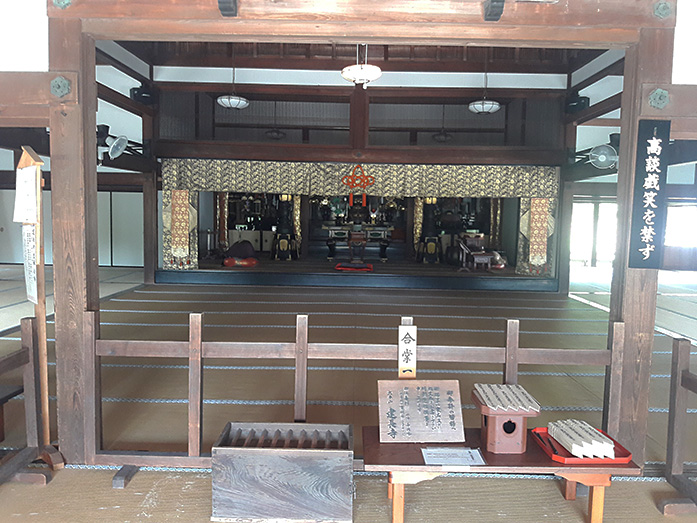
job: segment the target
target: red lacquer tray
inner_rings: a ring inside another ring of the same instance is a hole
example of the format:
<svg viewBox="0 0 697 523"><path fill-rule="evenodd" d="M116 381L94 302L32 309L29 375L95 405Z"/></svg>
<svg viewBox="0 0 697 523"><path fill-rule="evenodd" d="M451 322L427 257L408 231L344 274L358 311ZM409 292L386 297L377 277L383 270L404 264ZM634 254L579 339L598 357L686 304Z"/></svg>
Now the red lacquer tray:
<svg viewBox="0 0 697 523"><path fill-rule="evenodd" d="M626 464L630 462L632 457L631 453L615 440L602 431L600 431L612 440L615 445L615 458L579 458L573 455L549 435L547 427L537 427L532 430L533 436L532 438L552 460L565 464L577 464L581 465L590 464Z"/></svg>

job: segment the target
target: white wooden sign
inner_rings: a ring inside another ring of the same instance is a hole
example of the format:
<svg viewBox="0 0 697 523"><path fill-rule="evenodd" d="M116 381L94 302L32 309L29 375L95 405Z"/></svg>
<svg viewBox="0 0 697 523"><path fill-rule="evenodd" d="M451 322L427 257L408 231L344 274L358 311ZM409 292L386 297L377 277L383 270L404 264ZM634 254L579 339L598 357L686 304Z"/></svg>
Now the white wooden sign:
<svg viewBox="0 0 697 523"><path fill-rule="evenodd" d="M429 442L440 442L444 443L465 441L459 385L458 380L378 380L380 443Z"/></svg>
<svg viewBox="0 0 697 523"><path fill-rule="evenodd" d="M416 368L417 362L416 358L417 338L417 327L414 325L399 325L398 356L398 366L399 378L412 378L416 376Z"/></svg>
<svg viewBox="0 0 697 523"><path fill-rule="evenodd" d="M22 228L23 244L23 252L25 279L27 298L31 303L38 304L37 269L37 249L36 224L23 224Z"/></svg>
<svg viewBox="0 0 697 523"><path fill-rule="evenodd" d="M19 223L30 223L34 224L38 222L37 193L37 167L32 165L27 167L17 169L16 174L16 188L15 203L13 221Z"/></svg>

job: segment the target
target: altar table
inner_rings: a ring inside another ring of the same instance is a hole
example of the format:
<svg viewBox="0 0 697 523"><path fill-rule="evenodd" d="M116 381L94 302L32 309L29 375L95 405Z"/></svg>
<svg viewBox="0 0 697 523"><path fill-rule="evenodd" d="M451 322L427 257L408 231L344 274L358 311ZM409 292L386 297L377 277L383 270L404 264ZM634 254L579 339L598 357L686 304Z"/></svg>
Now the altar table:
<svg viewBox="0 0 697 523"><path fill-rule="evenodd" d="M603 519L604 497L604 488L610 486L612 475L636 476L641 475L641 468L633 462L626 464L581 465L570 465L559 463L548 457L533 439L532 432L528 430L527 451L522 454L493 454L480 447L480 428L465 428L465 443L448 444L434 443L380 443L378 426L363 427L364 470L369 471L377 471L388 472L388 498L392 499L392 523L402 523L404 519L404 484L414 484L452 472L469 472L483 474L550 474L566 479L565 499L575 500L576 483L580 483L589 487L589 498L588 513L590 523L600 523ZM428 465L424 464L421 449L427 447L457 447L480 448L487 465L479 466L452 466Z"/></svg>

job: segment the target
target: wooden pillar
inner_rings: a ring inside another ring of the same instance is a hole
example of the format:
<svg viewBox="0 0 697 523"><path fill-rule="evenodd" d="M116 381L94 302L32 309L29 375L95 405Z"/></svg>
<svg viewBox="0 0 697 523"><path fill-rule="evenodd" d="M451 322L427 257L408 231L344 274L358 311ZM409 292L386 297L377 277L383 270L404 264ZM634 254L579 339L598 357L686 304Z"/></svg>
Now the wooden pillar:
<svg viewBox="0 0 697 523"><path fill-rule="evenodd" d="M310 221L311 223L311 212L310 195L301 195L301 205L300 214L302 235L300 249L301 256L307 259L309 255Z"/></svg>
<svg viewBox="0 0 697 523"><path fill-rule="evenodd" d="M637 144L638 123L641 118L641 91L643 83L659 83L670 84L674 35L674 29L651 29L645 28L641 30L639 43L627 49L625 61L624 90L622 95L621 140L617 190L618 202L618 224L617 245L611 291L610 322L625 322L625 337L622 347L623 365L621 374L610 378L621 380L621 400L619 411L618 433L612 435L632 452L636 463L643 464L645 457L645 443L648 421L648 399L650 370L654 336L658 271L650 269L634 269L628 267L629 251L630 225Z"/></svg>
<svg viewBox="0 0 697 523"><path fill-rule="evenodd" d="M369 100L367 90L360 85L356 85L350 99L350 144L353 149L365 149L368 144L369 114Z"/></svg>
<svg viewBox="0 0 697 523"><path fill-rule="evenodd" d="M149 284L154 284L158 261L157 208L157 182L158 172L151 172L143 173L143 217L144 279L144 283ZM152 140L153 136L153 119L151 116L142 114L143 140Z"/></svg>
<svg viewBox="0 0 697 523"><path fill-rule="evenodd" d="M569 291L570 273L571 224L573 205L573 190L574 184L571 182L562 182L561 185L559 220L559 229L560 239L558 249L559 254L558 259L558 291L560 294L567 295Z"/></svg>
<svg viewBox="0 0 697 523"><path fill-rule="evenodd" d="M87 376L84 371L91 362L87 352L94 342L85 338L84 311L98 311L97 185L96 166L96 119L97 97L95 75L95 46L93 38L82 34L80 19L51 19L49 21L49 54L51 71L77 72L77 85L71 85L71 90L78 93L78 104L62 103L60 98L51 95L50 130L52 185L52 200L55 320L58 433L60 449L68 463L84 463L87 444L83 421L85 409Z"/></svg>

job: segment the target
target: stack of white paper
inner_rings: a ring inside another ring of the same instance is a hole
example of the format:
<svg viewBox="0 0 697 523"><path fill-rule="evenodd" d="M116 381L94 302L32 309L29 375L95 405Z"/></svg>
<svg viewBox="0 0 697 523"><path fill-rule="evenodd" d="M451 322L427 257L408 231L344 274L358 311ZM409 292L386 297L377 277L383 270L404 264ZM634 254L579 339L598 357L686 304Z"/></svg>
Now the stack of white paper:
<svg viewBox="0 0 697 523"><path fill-rule="evenodd" d="M569 419L548 423L548 434L558 442L573 455L580 458L588 457L607 458L615 459L614 442L609 438L583 420Z"/></svg>

